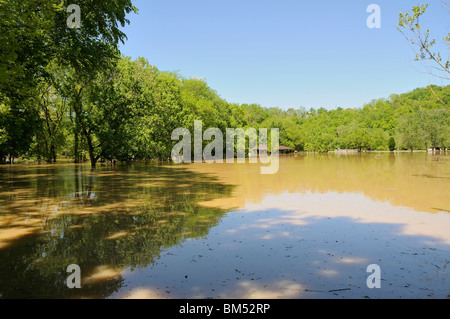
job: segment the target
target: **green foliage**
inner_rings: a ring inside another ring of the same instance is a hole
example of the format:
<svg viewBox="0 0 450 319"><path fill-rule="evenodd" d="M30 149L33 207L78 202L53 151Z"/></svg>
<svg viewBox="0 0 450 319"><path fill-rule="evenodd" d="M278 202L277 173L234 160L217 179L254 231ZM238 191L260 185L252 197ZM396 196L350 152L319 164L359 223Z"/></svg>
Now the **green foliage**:
<svg viewBox="0 0 450 319"><path fill-rule="evenodd" d="M399 24L397 28L411 44L415 50L416 54L416 61L430 60L433 64L432 68L436 71L430 73L439 78L450 80L450 60L444 61L440 53L432 50L437 41L434 39L430 39L430 30L428 29L424 30L423 25L420 24L421 17L425 14L428 8L428 3L412 7L412 12L399 13ZM447 36L443 37L442 41L450 44L450 32ZM447 3L446 6L450 6Z"/></svg>
<svg viewBox="0 0 450 319"><path fill-rule="evenodd" d="M391 152L395 150L396 146L396 143L394 137L391 136L389 139L388 144L389 149Z"/></svg>
<svg viewBox="0 0 450 319"><path fill-rule="evenodd" d="M6 155L15 156L24 155L34 143L34 154L50 153L41 149L40 145L52 143L51 149L55 147L57 129L46 124L55 124L49 111L42 119L41 111L47 112L42 103L42 82L45 86L52 85L54 73L48 67L52 62L62 69L72 71L77 75L68 86L75 87L85 85L94 80L118 56L117 51L118 44L127 38L120 28L129 22L126 18L127 13L138 11L129 0L108 0L102 1L90 0L68 1L49 0L45 1L29 0L0 0L0 104L11 109L0 121L0 161L3 162ZM82 27L78 29L67 28L67 5L79 4L83 12ZM45 134L41 132L45 126L52 131ZM53 89L60 91L59 82ZM45 157L55 157L53 153Z"/></svg>
<svg viewBox="0 0 450 319"><path fill-rule="evenodd" d="M161 71L142 58L134 60L121 56L117 46L127 38L120 28L128 23L127 14L138 11L129 0L38 1L12 0L7 2L0 0L0 46L0 162L6 162L6 157L29 156L40 160L55 161L58 155L72 156L77 163L88 157L94 167L99 160L117 160L124 161L157 159L168 160L175 141L170 140L173 129L184 127L193 132L194 120L203 121L203 129L218 128L223 132L228 128L280 129L280 144L300 151L325 152L342 149L375 150L448 148L450 144L449 124L450 86L431 86L403 94L393 94L387 99L374 100L360 108L327 110L322 108L316 110L267 108L256 104L239 104L227 102L201 78L185 78L175 73ZM422 33L419 18L426 13L427 5L414 7L412 13L400 14L399 29L419 48L418 59L428 59L438 63L444 72L448 70L438 53L431 52L435 41L430 39L430 32ZM67 13L64 8L70 3L79 4L82 10L82 27L78 29L66 28Z"/></svg>

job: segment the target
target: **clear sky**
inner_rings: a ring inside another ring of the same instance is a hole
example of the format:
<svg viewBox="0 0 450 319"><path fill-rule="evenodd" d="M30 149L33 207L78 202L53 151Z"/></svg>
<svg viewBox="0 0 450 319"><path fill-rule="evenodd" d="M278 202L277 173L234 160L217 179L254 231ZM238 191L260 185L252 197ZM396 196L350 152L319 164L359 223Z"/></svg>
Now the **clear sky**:
<svg viewBox="0 0 450 319"><path fill-rule="evenodd" d="M448 84L426 75L422 64L413 61L415 55L410 45L397 29L399 13L407 11L420 2L408 0L332 0L320 1L288 0L137 0L133 2L139 9L139 14L129 15L130 25L123 29L129 39L121 48L122 53L133 58L144 57L153 65L164 71L177 71L184 77L201 77L228 102L245 103L256 103L265 107L296 108L302 107L312 108L360 107L374 99L387 98L393 93L402 93L434 83L440 85ZM421 23L431 31L432 37L437 39L442 57L447 59L450 49L441 41L450 29L449 14L442 8L440 0L422 1L429 3L429 9ZM381 29L371 29L367 27L367 7L371 4L377 4L381 9Z"/></svg>

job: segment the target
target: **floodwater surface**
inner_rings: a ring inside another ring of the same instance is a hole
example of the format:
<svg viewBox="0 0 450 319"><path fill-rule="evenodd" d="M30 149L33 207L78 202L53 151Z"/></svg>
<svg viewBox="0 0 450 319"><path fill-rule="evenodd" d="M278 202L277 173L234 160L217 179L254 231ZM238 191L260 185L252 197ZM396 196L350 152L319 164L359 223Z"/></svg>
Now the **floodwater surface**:
<svg viewBox="0 0 450 319"><path fill-rule="evenodd" d="M162 165L139 163L130 165L100 166L92 171L88 165L65 164L45 165L17 165L0 167L0 298L333 298L450 298L450 156L421 153L366 153L350 155L296 155L280 157L278 174L261 176L259 164L218 164ZM81 271L81 289L67 288L67 266L77 264ZM369 288L372 278L368 265L377 265L380 270L380 288Z"/></svg>

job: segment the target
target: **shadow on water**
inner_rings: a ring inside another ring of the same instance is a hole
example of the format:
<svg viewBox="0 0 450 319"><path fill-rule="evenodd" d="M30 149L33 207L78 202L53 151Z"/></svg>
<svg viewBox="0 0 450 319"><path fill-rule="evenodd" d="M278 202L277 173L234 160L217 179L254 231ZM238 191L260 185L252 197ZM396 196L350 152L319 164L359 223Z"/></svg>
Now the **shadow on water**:
<svg viewBox="0 0 450 319"><path fill-rule="evenodd" d="M118 290L122 286L121 270L128 268L143 268L154 263L165 248L179 244L188 238L198 238L206 235L211 227L217 224L226 211L218 209L201 207L197 202L230 196L234 187L220 183L213 176L190 172L181 167L174 168L143 164L110 168L102 168L92 171L87 166L71 165L58 165L42 167L14 167L0 170L1 187L0 192L0 298L79 298L79 291L68 289L65 282L69 275L66 271L67 265L78 264L82 270L83 297L103 298Z"/></svg>
<svg viewBox="0 0 450 319"><path fill-rule="evenodd" d="M450 255L449 244L431 236L404 234L404 224L388 223L369 223L346 217L317 217L295 218L291 211L273 209L265 211L234 213L226 216L221 224L213 228L206 238L186 242L165 251L159 263L125 279L127 288L111 296L111 298L185 298L253 299L278 298L282 299L377 298L445 298L450 296ZM366 267L375 263L381 267L381 289L370 289L367 285L368 272Z"/></svg>

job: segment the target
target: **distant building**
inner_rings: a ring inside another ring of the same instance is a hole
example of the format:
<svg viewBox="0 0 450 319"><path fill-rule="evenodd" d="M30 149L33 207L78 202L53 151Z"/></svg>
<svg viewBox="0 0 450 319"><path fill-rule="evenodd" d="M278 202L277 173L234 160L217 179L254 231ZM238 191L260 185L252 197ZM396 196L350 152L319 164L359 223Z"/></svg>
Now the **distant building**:
<svg viewBox="0 0 450 319"><path fill-rule="evenodd" d="M282 145L280 145L279 148L279 153L282 154L293 153L295 150L292 148L287 147ZM252 151L267 151L270 153L270 149L269 152L268 149L267 145L263 145L252 149Z"/></svg>
<svg viewBox="0 0 450 319"><path fill-rule="evenodd" d="M358 149L337 149L333 152L340 154L357 153L361 151Z"/></svg>

